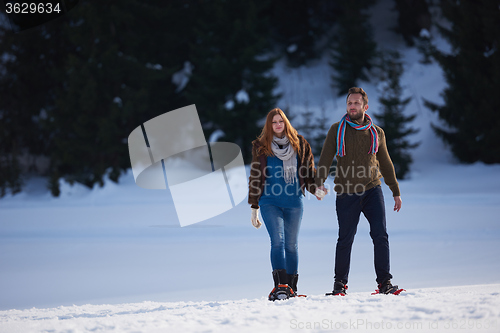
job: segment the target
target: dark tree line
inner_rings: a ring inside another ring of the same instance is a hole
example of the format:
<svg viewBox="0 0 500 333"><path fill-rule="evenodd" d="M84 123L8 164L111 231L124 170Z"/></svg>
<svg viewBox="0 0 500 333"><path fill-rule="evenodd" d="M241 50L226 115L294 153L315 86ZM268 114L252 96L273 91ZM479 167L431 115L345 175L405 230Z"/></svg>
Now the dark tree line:
<svg viewBox="0 0 500 333"><path fill-rule="evenodd" d="M332 86L340 96L350 87L367 78L365 73L379 62L369 20L371 8L378 0L252 0L244 1L212 0L144 1L136 0L100 1L80 0L73 9L61 17L40 26L16 33L11 30L3 16L0 26L0 195L21 190L23 175L34 172L47 176L52 193L58 196L60 178L87 185L102 184L105 176L117 182L123 170L130 168L127 144L128 134L142 123L165 112L196 103L207 139L215 130L224 132L223 140L240 144L245 162L250 160L250 143L259 133L258 121L275 106L279 96L274 92L278 81L270 72L278 58L286 56L289 66L301 66L320 56L326 46L331 48ZM499 47L500 25L498 3L484 0L477 2L443 0L438 2L444 16L451 24L449 29L439 28L455 50L451 55L441 53L431 47L425 51L434 57L444 69L449 86L443 93L444 106L427 103L447 124L436 129L461 161L499 163L497 118L478 116L477 110L496 110L495 98L484 98L486 92L498 91L500 74ZM410 46L418 37L420 29L429 27L428 1L394 0L394 10L398 11L399 21L393 24ZM399 120L411 122L401 114L408 101L383 97L382 103L393 114L383 121L387 129ZM316 133L310 140L321 141L321 134ZM410 156L402 147L403 156ZM399 76L391 79L399 83Z"/></svg>
<svg viewBox="0 0 500 333"><path fill-rule="evenodd" d="M479 161L486 163L500 163L500 119L494 113L500 109L500 101L496 96L496 92L500 90L500 5L499 1L481 0L475 2L442 0L440 6L443 15L451 24L449 28L439 26L439 31L452 46L452 52L448 54L433 48L429 51L443 69L448 86L442 93L444 104L440 105L426 101L426 105L438 114L443 123L433 125L434 130L450 147L454 155L462 162L471 163Z"/></svg>
<svg viewBox="0 0 500 333"><path fill-rule="evenodd" d="M17 33L4 29L1 36L0 53L4 55L0 87L2 120L1 137L2 156L0 168L10 170L7 178L2 171L2 192L17 178L13 191L19 190L19 157L23 155L46 156L50 162L46 171L52 193L59 195L59 178L80 182L90 187L95 183L102 184L105 174L117 182L121 171L127 169L129 162L126 138L133 129L150 118L181 105L184 101L176 94L169 75L179 67L181 54L178 48L187 49L181 36L172 32L189 17L183 7L151 1L146 4L139 1L126 0L118 2L97 2L82 1L71 11L62 17L43 25ZM162 64L155 68L152 64Z"/></svg>
<svg viewBox="0 0 500 333"><path fill-rule="evenodd" d="M299 15L303 24L290 35L282 24L294 25L293 20L285 20L282 13L296 13L291 0L254 0L244 1L212 0L147 1L129 0L95 2L88 0L80 0L76 6L66 14L45 24L16 33L10 29L3 15L0 30L0 194L4 195L9 188L14 193L22 189L23 175L33 172L47 176L52 194L58 196L60 178L87 185L102 184L105 176L117 182L121 173L130 167L126 138L132 130L147 120L171 110L191 104L196 104L207 137L216 130L223 130L223 139L241 145L245 162L250 160L250 142L260 133L257 123L276 103L279 96L274 92L278 79L269 73L277 58L276 45L297 43L299 51L289 59L303 63L317 55L308 48L321 36L321 28L330 17L326 14L329 0L303 1L299 6L305 15Z"/></svg>

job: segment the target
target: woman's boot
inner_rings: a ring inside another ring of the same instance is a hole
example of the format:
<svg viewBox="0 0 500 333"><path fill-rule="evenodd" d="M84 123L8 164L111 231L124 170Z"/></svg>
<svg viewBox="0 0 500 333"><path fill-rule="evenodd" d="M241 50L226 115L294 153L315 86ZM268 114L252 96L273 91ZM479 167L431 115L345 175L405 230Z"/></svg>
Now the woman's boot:
<svg viewBox="0 0 500 333"><path fill-rule="evenodd" d="M269 301L282 300L288 299L291 295L292 291L288 284L288 276L285 269L279 269L273 271L274 288L269 295Z"/></svg>
<svg viewBox="0 0 500 333"><path fill-rule="evenodd" d="M288 284L290 288L292 293L290 296L291 297L295 297L297 296L302 297L306 297L306 295L298 295L297 292L298 274L287 274L288 278Z"/></svg>

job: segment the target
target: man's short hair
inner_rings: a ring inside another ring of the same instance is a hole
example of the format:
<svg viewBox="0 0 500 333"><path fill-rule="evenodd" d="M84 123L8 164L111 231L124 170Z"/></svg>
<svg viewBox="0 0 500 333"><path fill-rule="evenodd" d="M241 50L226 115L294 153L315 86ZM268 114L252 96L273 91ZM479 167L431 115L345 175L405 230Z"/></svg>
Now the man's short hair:
<svg viewBox="0 0 500 333"><path fill-rule="evenodd" d="M346 98L346 103L348 98L351 94L358 93L362 95L362 98L365 106L366 105L368 104L368 98L367 94L362 88L358 87L352 87L348 90L348 94Z"/></svg>

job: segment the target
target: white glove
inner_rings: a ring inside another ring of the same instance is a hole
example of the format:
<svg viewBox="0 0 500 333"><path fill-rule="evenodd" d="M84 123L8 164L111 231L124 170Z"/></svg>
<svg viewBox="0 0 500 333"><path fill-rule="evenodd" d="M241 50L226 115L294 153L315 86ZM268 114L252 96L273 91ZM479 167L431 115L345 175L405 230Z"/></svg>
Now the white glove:
<svg viewBox="0 0 500 333"><path fill-rule="evenodd" d="M251 222L253 226L257 229L259 229L260 228L262 224L258 218L258 214L259 210L258 208L251 208Z"/></svg>
<svg viewBox="0 0 500 333"><path fill-rule="evenodd" d="M315 196L319 198L319 200L322 200L325 196L326 194L327 193L319 188L317 188L315 192Z"/></svg>

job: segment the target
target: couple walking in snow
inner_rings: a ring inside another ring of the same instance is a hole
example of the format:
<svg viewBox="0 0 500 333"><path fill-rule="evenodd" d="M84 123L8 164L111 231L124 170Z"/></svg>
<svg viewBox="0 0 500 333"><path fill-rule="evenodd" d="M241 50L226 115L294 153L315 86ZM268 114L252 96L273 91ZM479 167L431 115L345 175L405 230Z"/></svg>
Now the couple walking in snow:
<svg viewBox="0 0 500 333"><path fill-rule="evenodd" d="M285 299L297 296L298 268L298 237L303 211L302 197L307 189L320 200L329 192L323 185L329 174L331 165L336 155L337 161L335 176L336 208L339 230L335 258L335 271L333 291L326 295L346 295L351 251L361 212L365 215L370 225L370 233L374 246L374 259L378 292L383 293L398 293L398 287L391 284L388 235L386 229L385 207L380 181L382 177L393 193L394 201L394 211L399 211L402 203L393 165L388 153L383 130L374 124L366 112L368 108L368 96L362 88L352 87L348 92L346 100L346 113L340 122L332 124L325 140L317 168L315 168L313 155L309 143L293 127L281 109L275 108L268 113L265 124L259 137L253 142L248 201L251 206L251 222L254 227L260 228L259 209L271 241L271 260L274 287L269 296L269 300Z"/></svg>

